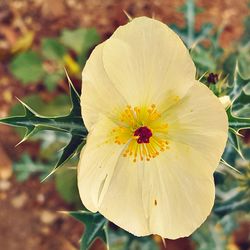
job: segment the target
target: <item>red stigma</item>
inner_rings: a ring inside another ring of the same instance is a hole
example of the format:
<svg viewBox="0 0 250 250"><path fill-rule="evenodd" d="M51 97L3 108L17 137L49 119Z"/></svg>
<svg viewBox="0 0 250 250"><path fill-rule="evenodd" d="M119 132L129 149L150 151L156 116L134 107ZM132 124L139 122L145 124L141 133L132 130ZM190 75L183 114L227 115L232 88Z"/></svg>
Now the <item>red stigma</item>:
<svg viewBox="0 0 250 250"><path fill-rule="evenodd" d="M149 140L152 135L152 133L150 129L148 127L144 126L143 127L139 127L139 128L135 130L134 135L135 136L139 136L138 140L137 138L137 143L141 144L142 143L149 143Z"/></svg>

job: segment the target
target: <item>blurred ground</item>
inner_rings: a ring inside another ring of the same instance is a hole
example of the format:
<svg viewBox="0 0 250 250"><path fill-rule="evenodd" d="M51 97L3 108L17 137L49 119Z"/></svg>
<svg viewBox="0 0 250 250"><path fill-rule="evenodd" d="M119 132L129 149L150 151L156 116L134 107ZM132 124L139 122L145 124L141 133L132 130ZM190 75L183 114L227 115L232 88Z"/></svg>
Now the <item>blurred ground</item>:
<svg viewBox="0 0 250 250"><path fill-rule="evenodd" d="M54 97L47 93L39 86L24 87L11 76L7 67L7 63L10 58L10 47L24 30L31 30L35 32L34 49L40 42L43 36L56 36L63 28L96 27L104 39L110 36L117 26L125 23L127 19L123 12L125 9L132 17L142 15L153 16L167 23L174 23L180 25L184 23L182 15L175 10L183 4L184 0L157 0L153 1L139 0L108 0L104 1L100 0L15 0L0 0L0 117L7 116L10 108L15 101L15 96L20 97L38 91L46 101ZM26 143L16 148L13 146L20 140L13 130L1 125L0 130L0 238L0 248L4 250L69 250L77 249L82 227L78 223L64 215L56 213L56 211L73 209L59 198L52 182L41 184L38 179L34 178L22 184L16 182L15 177L11 175L11 165L13 161L18 159L23 152L27 151L35 157L38 147L31 143ZM225 29L220 42L224 48L230 48L242 33L242 24L244 17L248 14L247 0L236 1L232 0L199 0L198 5L206 10L197 16L197 29L203 22L211 22L217 25L225 25ZM178 243L169 242L167 245L170 250L180 249L185 250L192 249L189 243L183 240ZM63 85L58 91L65 91Z"/></svg>

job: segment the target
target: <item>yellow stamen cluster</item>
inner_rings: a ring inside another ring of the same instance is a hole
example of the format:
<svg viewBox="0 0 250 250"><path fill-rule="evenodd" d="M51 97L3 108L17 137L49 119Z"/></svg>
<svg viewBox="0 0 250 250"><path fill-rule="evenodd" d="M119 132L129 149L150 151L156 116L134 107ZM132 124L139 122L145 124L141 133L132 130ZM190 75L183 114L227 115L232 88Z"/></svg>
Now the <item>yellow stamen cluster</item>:
<svg viewBox="0 0 250 250"><path fill-rule="evenodd" d="M117 123L120 124L112 130L112 137L115 143L120 145L122 144L126 144L123 154L124 157L132 157L134 162L136 162L138 158L140 160L146 160L148 161L152 158L156 157L159 153L164 151L169 148L167 139L165 139L167 134L168 128L168 124L164 122L164 121L159 113L156 108L156 105L152 104L149 108L145 107L135 107L127 106L121 113Z"/></svg>

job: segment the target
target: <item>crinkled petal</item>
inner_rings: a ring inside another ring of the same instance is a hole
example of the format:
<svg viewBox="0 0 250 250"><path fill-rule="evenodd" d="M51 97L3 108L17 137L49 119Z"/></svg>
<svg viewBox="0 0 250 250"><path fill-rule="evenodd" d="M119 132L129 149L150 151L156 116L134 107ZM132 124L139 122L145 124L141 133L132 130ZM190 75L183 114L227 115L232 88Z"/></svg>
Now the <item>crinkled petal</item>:
<svg viewBox="0 0 250 250"><path fill-rule="evenodd" d="M122 94L129 104L133 106L149 104L158 104L164 100L168 100L170 96L183 96L194 83L195 75L195 67L186 47L178 36L166 25L156 20L145 17L134 18L130 23L118 28L109 40L105 43L103 51L103 63L108 76L118 91Z"/></svg>
<svg viewBox="0 0 250 250"><path fill-rule="evenodd" d="M211 211L214 202L215 190L212 173L209 170L209 162L200 156L199 152L196 151L183 144L173 142L169 150L148 162L133 163L131 159L127 157L120 157L117 162L116 166L112 170L112 176L109 180L97 209L92 211L98 211L108 219L120 227L137 236L143 236L151 234L157 234L165 238L173 239L190 235L196 229L203 223ZM90 195L91 185L95 185L96 181L102 178L98 177L101 173L96 168L96 176L87 175L85 178L89 182L84 190L82 182L79 182L79 187L80 193L84 191L87 198L91 200L93 196L98 198L98 187ZM82 199L87 208L90 209L85 200L82 193Z"/></svg>
<svg viewBox="0 0 250 250"><path fill-rule="evenodd" d="M96 212L98 211L111 221L121 227L126 229L134 234L143 236L149 234L147 226L147 221L144 215L143 205L141 196L142 194L142 186L139 177L137 165L133 164L131 159L122 157L121 154L124 149L124 146L115 144L111 141L109 141L109 133L114 126L113 122L106 118L102 118L92 129L89 134L87 139L87 143L82 151L79 164L78 165L78 187L81 199L85 207L92 212Z"/></svg>
<svg viewBox="0 0 250 250"><path fill-rule="evenodd" d="M186 145L173 142L168 150L151 161L145 164L144 168L141 169L141 176L143 188L143 193L142 197L145 211L145 215L148 219L149 230L153 234L157 234L165 238L174 239L190 235L196 229L203 223L211 211L214 203L215 189L213 179L213 175L208 171L210 162L201 157L199 153Z"/></svg>
<svg viewBox="0 0 250 250"><path fill-rule="evenodd" d="M101 204L99 212L105 216L106 218L120 227L137 236L143 236L151 234L148 227L148 222L145 216L142 198L142 185L140 177L140 167L144 167L133 163L131 159L126 157L121 157L118 162L114 172L108 188Z"/></svg>
<svg viewBox="0 0 250 250"><path fill-rule="evenodd" d="M82 114L86 128L90 130L92 125L96 123L99 118L100 113L101 114L111 118L115 117L117 113L125 106L126 106L126 102L121 94L117 90L113 84L108 77L104 69L102 61L104 42L96 47L93 51L84 68L82 75L82 89L81 102Z"/></svg>
<svg viewBox="0 0 250 250"><path fill-rule="evenodd" d="M114 128L114 123L108 119L103 116L92 128L88 135L86 144L83 149L81 153L80 160L78 166L78 187L81 199L83 203L90 211L94 212L98 211L102 200L111 179L121 153L123 147L117 145L109 142L110 132L113 126Z"/></svg>
<svg viewBox="0 0 250 250"><path fill-rule="evenodd" d="M185 97L181 99L178 103L165 111L164 118L168 124L169 129L166 137L170 140L184 144L198 151L210 164L211 171L214 171L218 165L226 143L228 134L228 121L226 113L223 106L215 95L204 85L198 82L192 87L190 89Z"/></svg>

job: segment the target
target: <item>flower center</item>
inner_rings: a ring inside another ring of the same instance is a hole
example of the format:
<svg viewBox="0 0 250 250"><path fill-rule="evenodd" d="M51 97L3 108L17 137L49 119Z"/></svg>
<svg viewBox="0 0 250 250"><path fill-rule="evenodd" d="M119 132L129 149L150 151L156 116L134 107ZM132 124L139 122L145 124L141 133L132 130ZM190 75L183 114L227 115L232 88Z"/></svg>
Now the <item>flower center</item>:
<svg viewBox="0 0 250 250"><path fill-rule="evenodd" d="M152 133L150 129L148 127L144 126L143 127L139 127L139 128L135 130L134 135L135 136L139 136L138 140L137 138L137 143L141 144L142 143L149 143L149 140L151 136L152 138Z"/></svg>
<svg viewBox="0 0 250 250"><path fill-rule="evenodd" d="M157 110L154 104L149 107L135 107L127 106L123 112L121 112L119 117L117 120L118 126L114 128L111 133L111 137L115 143L120 145L124 144L125 146L123 153L123 157L132 157L134 162L138 160L149 160L157 156L162 151L164 151L169 148L167 139L168 125L161 116L161 114Z"/></svg>

